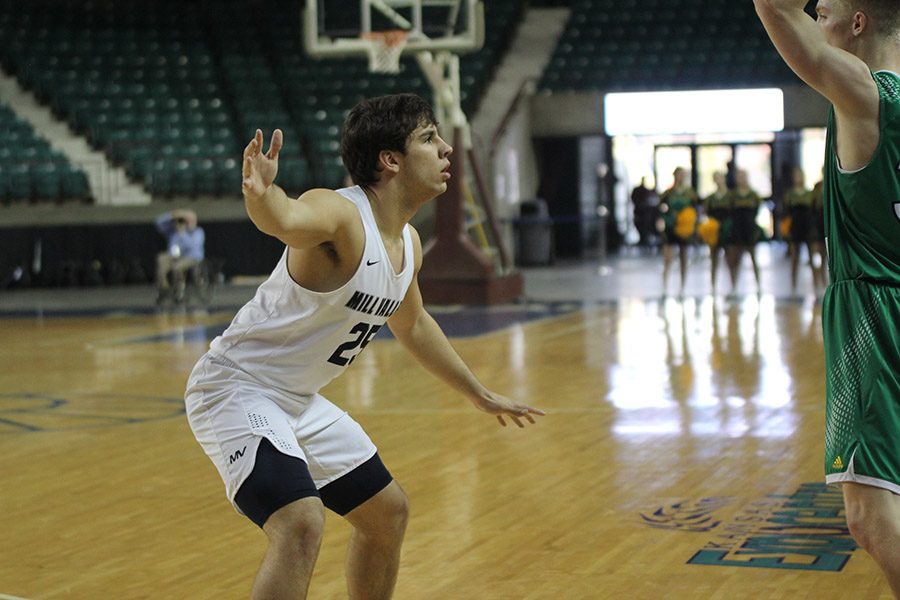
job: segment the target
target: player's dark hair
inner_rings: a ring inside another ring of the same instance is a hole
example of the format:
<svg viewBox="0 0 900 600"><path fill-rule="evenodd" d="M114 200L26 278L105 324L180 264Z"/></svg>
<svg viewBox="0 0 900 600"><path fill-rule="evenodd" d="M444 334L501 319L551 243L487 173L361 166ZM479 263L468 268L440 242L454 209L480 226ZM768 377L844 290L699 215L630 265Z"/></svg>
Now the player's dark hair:
<svg viewBox="0 0 900 600"><path fill-rule="evenodd" d="M417 95L405 93L376 97L361 101L351 110L344 121L341 144L341 154L344 165L356 185L365 186L374 184L380 179L379 154L383 149L406 153L408 137L418 127L436 123L433 109L429 103Z"/></svg>

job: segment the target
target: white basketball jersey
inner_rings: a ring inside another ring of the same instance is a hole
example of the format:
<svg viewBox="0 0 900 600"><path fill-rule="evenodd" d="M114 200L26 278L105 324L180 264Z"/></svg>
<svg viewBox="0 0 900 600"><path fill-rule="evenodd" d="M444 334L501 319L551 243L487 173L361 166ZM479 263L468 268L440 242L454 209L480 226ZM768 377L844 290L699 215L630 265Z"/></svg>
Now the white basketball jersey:
<svg viewBox="0 0 900 600"><path fill-rule="evenodd" d="M413 248L408 224L403 230L404 250L403 265L400 274L394 272L365 192L358 186L336 191L354 203L360 213L365 233L365 249L356 272L344 286L332 292L320 293L303 288L290 277L287 266L287 248L270 276L258 289L253 299L242 307L224 333L213 340L210 346L210 353L225 358L254 380L292 395L313 395L342 372L366 346L399 306L412 280L414 268Z"/></svg>

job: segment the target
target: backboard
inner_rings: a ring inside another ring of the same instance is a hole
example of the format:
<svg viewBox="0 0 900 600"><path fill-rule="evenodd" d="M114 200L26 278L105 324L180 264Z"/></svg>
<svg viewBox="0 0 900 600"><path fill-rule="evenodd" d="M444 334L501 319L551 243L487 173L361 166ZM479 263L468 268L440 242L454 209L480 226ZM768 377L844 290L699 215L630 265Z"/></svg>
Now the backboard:
<svg viewBox="0 0 900 600"><path fill-rule="evenodd" d="M403 53L415 53L425 51L465 54L479 50L484 44L484 10L482 0L307 0L303 16L303 29L304 45L308 54L315 57L357 56L368 54L373 46L373 33L396 30L407 32Z"/></svg>

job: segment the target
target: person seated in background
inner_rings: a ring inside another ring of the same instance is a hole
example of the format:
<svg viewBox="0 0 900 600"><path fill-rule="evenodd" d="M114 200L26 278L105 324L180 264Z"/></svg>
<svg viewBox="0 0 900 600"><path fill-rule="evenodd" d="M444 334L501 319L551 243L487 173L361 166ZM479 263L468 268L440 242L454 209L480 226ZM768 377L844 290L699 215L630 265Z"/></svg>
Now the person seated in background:
<svg viewBox="0 0 900 600"><path fill-rule="evenodd" d="M203 228L198 226L196 214L192 210L179 209L158 215L155 226L166 239L166 251L157 254L156 282L158 293L157 302L160 303L171 297L174 288L174 301L183 302L187 272L196 269L204 259L205 234Z"/></svg>

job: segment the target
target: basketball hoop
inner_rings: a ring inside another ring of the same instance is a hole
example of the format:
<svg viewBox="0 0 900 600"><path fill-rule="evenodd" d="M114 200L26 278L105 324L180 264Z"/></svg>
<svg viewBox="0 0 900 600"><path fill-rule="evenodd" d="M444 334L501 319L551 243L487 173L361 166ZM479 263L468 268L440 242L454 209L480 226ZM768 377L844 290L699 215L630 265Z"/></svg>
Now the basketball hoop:
<svg viewBox="0 0 900 600"><path fill-rule="evenodd" d="M400 59L408 39L409 31L397 29L393 30L375 31L362 33L360 37L370 43L367 49L369 60L369 71L373 73L384 73L391 74L400 72Z"/></svg>

